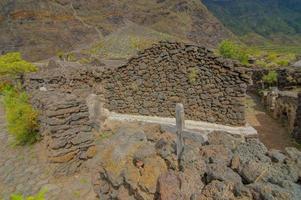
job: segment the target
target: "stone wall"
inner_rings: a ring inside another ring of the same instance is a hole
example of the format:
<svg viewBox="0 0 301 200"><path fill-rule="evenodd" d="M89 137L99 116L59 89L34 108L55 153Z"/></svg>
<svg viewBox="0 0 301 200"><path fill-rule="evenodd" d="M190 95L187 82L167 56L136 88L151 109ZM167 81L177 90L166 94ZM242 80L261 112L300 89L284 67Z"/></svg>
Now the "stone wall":
<svg viewBox="0 0 301 200"><path fill-rule="evenodd" d="M126 65L115 68L91 68L80 66L63 66L30 76L29 81L28 88L33 89L37 89L41 87L45 87L49 90L57 90L78 95L83 97L87 97L89 93L102 94L105 100L107 109L121 113L149 115L168 117L174 116L174 108L176 103L180 102L184 104L188 119L200 120L231 125L242 125L245 123L244 118L244 108L243 101L249 78L249 72L237 63L214 56L212 52L204 48L196 46L177 43L161 43L146 50L130 60Z"/></svg>
<svg viewBox="0 0 301 200"><path fill-rule="evenodd" d="M243 67L238 63L215 56L212 52L205 48L197 46L179 43L162 42L148 49L129 60L127 64L117 67L92 67L82 66L76 63L69 63L52 64L47 70L31 75L27 79L27 88L30 90L36 90L42 87L48 90L57 90L62 92L71 93L85 99L90 93L100 95L105 102L105 106L108 110L121 113L158 116L167 117L174 117L175 103L183 103L185 108L187 119L198 120L221 124L238 126L245 124L244 109L244 99L247 87L251 75L249 70Z"/></svg>
<svg viewBox="0 0 301 200"><path fill-rule="evenodd" d="M301 92L298 96L298 105L296 113L295 126L293 132L293 136L297 141L301 142Z"/></svg>
<svg viewBox="0 0 301 200"><path fill-rule="evenodd" d="M198 120L236 126L245 124L244 109L244 99L250 74L248 70L237 63L217 57L210 51L202 47L178 43L162 42L142 52L137 56L129 60L127 64L112 71L111 77L104 86L105 90L106 105L109 110L121 113L148 115L167 117L173 117L176 103L183 103L184 105L187 118L193 120Z"/></svg>
<svg viewBox="0 0 301 200"><path fill-rule="evenodd" d="M84 99L93 93L96 94L102 94L102 84L100 83L103 79L104 75L103 74L104 68L92 67L88 66L84 66L77 63L57 61L50 61L47 67L41 68L38 72L29 74L25 76L25 86L28 92L31 93L37 90L58 91L63 93L67 93L75 95L80 98Z"/></svg>
<svg viewBox="0 0 301 200"><path fill-rule="evenodd" d="M48 160L53 163L58 163L54 173L58 174L71 174L77 171L81 165L83 161L93 157L95 149L94 138L91 129L91 123L89 119L88 107L87 107L86 102L80 99L75 95L63 93L55 91L35 91L32 95L32 102L35 107L39 109L40 115L39 114L40 126L40 132L44 138L45 143L47 147Z"/></svg>
<svg viewBox="0 0 301 200"><path fill-rule="evenodd" d="M300 104L300 99L298 99L298 94L294 92L284 91L279 91L279 90L275 88L272 90L263 92L262 101L264 105L267 109L269 113L271 113L272 117L280 121L287 126L289 133L292 133L298 129L298 124L300 124L301 122L299 118L298 117L298 104Z"/></svg>
<svg viewBox="0 0 301 200"><path fill-rule="evenodd" d="M281 89L287 89L297 87L301 87L301 69L299 68L283 68L281 69L276 69L276 71L278 75L277 86ZM249 90L253 91L257 91L262 89L263 87L262 77L270 72L269 71L268 69L260 68L254 68L256 69L252 69L252 79L253 83L254 84L250 85Z"/></svg>

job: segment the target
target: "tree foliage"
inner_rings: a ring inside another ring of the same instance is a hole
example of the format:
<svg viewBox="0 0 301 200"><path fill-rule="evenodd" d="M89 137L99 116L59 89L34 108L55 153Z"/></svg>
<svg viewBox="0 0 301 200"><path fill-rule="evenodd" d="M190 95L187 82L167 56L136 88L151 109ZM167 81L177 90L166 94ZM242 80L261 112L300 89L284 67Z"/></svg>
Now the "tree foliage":
<svg viewBox="0 0 301 200"><path fill-rule="evenodd" d="M6 86L3 92L4 96L4 104L5 108L8 131L11 134L15 137L16 143L18 145L32 144L37 140L37 136L38 122L37 124L38 113L32 106L29 102L28 95L23 91L17 89L12 86Z"/></svg>
<svg viewBox="0 0 301 200"><path fill-rule="evenodd" d="M240 46L229 40L223 40L219 46L219 54L226 58L230 58L233 59L238 60L242 63L244 64L248 64L248 56L247 54Z"/></svg>
<svg viewBox="0 0 301 200"><path fill-rule="evenodd" d="M8 53L2 56L0 56L0 76L7 75L17 75L22 74L28 72L32 72L37 70L37 67L33 65L33 64L22 59L21 54L17 52L12 52L14 53Z"/></svg>

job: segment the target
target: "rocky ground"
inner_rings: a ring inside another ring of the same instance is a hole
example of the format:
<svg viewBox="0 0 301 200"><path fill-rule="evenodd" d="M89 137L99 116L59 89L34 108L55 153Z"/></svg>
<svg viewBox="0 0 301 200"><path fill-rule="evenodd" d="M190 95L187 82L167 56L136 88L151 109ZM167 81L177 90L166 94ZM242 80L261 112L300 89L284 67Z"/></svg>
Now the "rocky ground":
<svg viewBox="0 0 301 200"><path fill-rule="evenodd" d="M301 198L301 152L294 148L286 148L283 152L276 150L269 150L257 139L247 139L232 136L223 132L215 132L210 135L207 143L201 144L196 141L187 140L180 162L177 162L175 151L175 135L161 130L159 126L145 127L140 124L132 127L120 125L111 131L113 135L109 137L110 133L106 132L106 138L98 146L99 155L94 161L94 177L93 181L95 190L101 199L159 199L163 200L182 199L198 199L202 200L233 199L280 200L296 200Z"/></svg>

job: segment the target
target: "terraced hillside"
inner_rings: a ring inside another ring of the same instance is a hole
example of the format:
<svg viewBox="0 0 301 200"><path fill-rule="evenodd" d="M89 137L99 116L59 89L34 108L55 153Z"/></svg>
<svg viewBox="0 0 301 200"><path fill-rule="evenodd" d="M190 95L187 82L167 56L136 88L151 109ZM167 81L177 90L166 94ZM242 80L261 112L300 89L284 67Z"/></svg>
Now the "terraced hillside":
<svg viewBox="0 0 301 200"><path fill-rule="evenodd" d="M0 1L0 52L15 51L21 51L27 59L34 60L46 59L60 51L68 51L93 42L98 41L118 31L129 24L135 24L138 26L142 26L147 30L151 30L183 40L203 44L212 47L225 38L232 36L231 32L226 29L207 9L200 0L159 0L155 1L115 0L105 1L91 0L87 1L83 0L4 0ZM143 38L149 31L139 33L139 36Z"/></svg>

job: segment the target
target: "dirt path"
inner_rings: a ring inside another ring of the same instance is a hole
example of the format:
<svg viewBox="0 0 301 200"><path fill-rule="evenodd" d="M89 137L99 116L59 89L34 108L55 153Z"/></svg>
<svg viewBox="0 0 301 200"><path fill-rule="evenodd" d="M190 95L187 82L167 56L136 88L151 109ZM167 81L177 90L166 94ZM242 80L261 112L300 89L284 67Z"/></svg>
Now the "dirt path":
<svg viewBox="0 0 301 200"><path fill-rule="evenodd" d="M46 162L45 156L41 156L41 144L39 143L31 146L19 147L13 147L10 142L12 139L7 133L5 119L5 113L2 105L0 102L0 199L8 200L11 194L16 194L31 195L36 193L43 188L47 189L46 198L48 200L77 200L75 199L95 200L95 194L93 191L91 183L91 175L87 170L83 170L80 174L68 177L62 177L56 178L52 176L50 164Z"/></svg>
<svg viewBox="0 0 301 200"><path fill-rule="evenodd" d="M276 120L271 117L266 113L265 112L264 108L259 101L259 99L254 96L248 96L246 106L247 104L246 115L247 122L257 130L259 135L259 139L269 148L279 149L282 150L286 147L290 147L292 146L296 147L297 145L290 136L286 128L283 126Z"/></svg>

